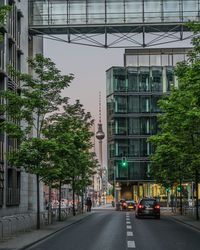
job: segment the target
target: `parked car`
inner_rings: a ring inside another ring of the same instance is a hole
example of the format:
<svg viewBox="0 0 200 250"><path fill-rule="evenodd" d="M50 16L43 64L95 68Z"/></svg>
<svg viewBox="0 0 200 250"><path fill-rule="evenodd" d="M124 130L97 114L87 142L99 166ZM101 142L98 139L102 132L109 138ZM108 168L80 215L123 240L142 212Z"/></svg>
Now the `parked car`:
<svg viewBox="0 0 200 250"><path fill-rule="evenodd" d="M126 209L129 210L135 210L136 205L134 200L128 200L126 201L127 207Z"/></svg>
<svg viewBox="0 0 200 250"><path fill-rule="evenodd" d="M156 199L152 198L142 198L138 203L136 207L135 217L138 218L144 216L152 216L158 219L160 219L160 206Z"/></svg>

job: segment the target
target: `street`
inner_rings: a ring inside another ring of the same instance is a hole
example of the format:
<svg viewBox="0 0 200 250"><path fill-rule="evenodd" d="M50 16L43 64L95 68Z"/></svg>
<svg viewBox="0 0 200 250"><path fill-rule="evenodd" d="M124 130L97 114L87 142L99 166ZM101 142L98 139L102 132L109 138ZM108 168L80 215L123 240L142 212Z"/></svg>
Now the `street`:
<svg viewBox="0 0 200 250"><path fill-rule="evenodd" d="M93 210L92 214L85 219L72 225L48 238L28 249L33 250L42 250L46 249L51 250L122 250L130 249L151 250L189 250L187 249L195 250L200 249L200 231L193 229L174 220L168 216L161 216L160 220L149 218L136 219L133 212L116 211L110 208L108 209L99 209Z"/></svg>

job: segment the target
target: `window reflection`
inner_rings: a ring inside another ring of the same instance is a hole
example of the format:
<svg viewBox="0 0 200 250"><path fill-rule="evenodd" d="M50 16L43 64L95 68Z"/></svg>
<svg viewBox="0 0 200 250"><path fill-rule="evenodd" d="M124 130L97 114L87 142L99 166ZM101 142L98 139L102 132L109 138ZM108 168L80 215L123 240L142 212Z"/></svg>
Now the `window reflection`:
<svg viewBox="0 0 200 250"><path fill-rule="evenodd" d="M174 85L173 72L173 68L169 68L169 66L166 70L166 76L167 80L166 78L167 82L167 91L170 91L173 85Z"/></svg>
<svg viewBox="0 0 200 250"><path fill-rule="evenodd" d="M117 119L115 122L115 134L121 135L125 135L127 134L127 130L126 119L120 118L122 119Z"/></svg>
<svg viewBox="0 0 200 250"><path fill-rule="evenodd" d="M129 96L128 99L128 112L130 113L139 112L139 96Z"/></svg>
<svg viewBox="0 0 200 250"><path fill-rule="evenodd" d="M162 77L162 68L153 68L152 71L152 77L151 90L154 91L158 92L162 92L163 88Z"/></svg>
<svg viewBox="0 0 200 250"><path fill-rule="evenodd" d="M113 75L114 89L116 91L124 91L126 90L125 77L125 69L123 68L117 68L119 69L114 69Z"/></svg>
<svg viewBox="0 0 200 250"><path fill-rule="evenodd" d="M115 97L115 112L118 113L126 113L127 109L127 100L125 96L119 96Z"/></svg>
<svg viewBox="0 0 200 250"><path fill-rule="evenodd" d="M150 118L148 117L143 117L142 119L141 117L140 124L141 130L141 134L144 135L150 134Z"/></svg>
<svg viewBox="0 0 200 250"><path fill-rule="evenodd" d="M129 122L128 129L129 135L133 135L140 134L140 122L139 118L129 118Z"/></svg>
<svg viewBox="0 0 200 250"><path fill-rule="evenodd" d="M138 78L138 74L137 69L130 69L130 67L127 71L127 75L128 87L128 91L133 92L131 91L135 92L138 92L139 90Z"/></svg>
<svg viewBox="0 0 200 250"><path fill-rule="evenodd" d="M140 156L140 140L138 139L130 139L129 142L129 156L132 157L136 157Z"/></svg>
<svg viewBox="0 0 200 250"><path fill-rule="evenodd" d="M150 112L150 97L146 96L141 96L140 101L140 111L143 112Z"/></svg>
<svg viewBox="0 0 200 250"><path fill-rule="evenodd" d="M139 77L140 75L139 81L140 79L139 88L140 92L146 92L150 91L150 79L149 68L141 68L140 70Z"/></svg>
<svg viewBox="0 0 200 250"><path fill-rule="evenodd" d="M160 98L159 96L152 96L151 102L152 106L151 109L152 107L152 112L158 113L156 112L161 112L161 110L158 105L158 102Z"/></svg>

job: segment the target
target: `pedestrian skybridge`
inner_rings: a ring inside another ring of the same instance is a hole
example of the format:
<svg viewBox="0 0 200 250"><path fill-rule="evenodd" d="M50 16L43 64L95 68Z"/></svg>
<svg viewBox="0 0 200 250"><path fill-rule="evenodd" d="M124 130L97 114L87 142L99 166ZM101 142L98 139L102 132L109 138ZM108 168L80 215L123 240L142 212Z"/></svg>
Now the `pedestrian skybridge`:
<svg viewBox="0 0 200 250"><path fill-rule="evenodd" d="M50 38L68 42L103 47L153 46L154 45L185 39L189 37L188 28L185 24L189 21L199 21L200 11L200 0L29 0L29 30L31 35L48 35Z"/></svg>

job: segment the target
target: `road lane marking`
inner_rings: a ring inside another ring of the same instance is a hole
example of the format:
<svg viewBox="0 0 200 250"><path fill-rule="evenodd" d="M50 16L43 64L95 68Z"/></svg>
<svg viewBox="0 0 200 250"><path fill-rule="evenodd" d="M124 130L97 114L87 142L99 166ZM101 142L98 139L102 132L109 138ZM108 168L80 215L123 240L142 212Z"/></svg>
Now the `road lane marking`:
<svg viewBox="0 0 200 250"><path fill-rule="evenodd" d="M135 248L136 246L134 241L127 241L127 244L128 248Z"/></svg>
<svg viewBox="0 0 200 250"><path fill-rule="evenodd" d="M130 221L126 221L126 224L131 224L131 222Z"/></svg>
<svg viewBox="0 0 200 250"><path fill-rule="evenodd" d="M128 228L126 229L132 229L132 226L130 225L125 226Z"/></svg>
<svg viewBox="0 0 200 250"><path fill-rule="evenodd" d="M133 232L131 231L127 231L127 236L133 236Z"/></svg>

